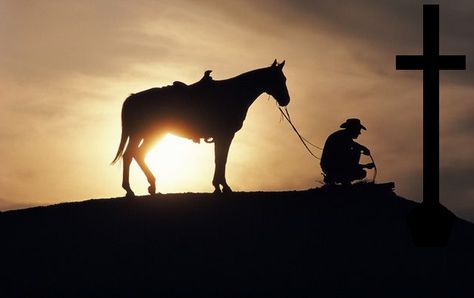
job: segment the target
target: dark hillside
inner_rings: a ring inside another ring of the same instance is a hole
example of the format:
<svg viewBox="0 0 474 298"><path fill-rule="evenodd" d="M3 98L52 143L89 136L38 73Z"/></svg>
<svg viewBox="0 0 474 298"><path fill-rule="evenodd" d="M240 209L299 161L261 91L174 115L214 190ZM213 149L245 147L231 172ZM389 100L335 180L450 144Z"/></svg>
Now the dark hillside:
<svg viewBox="0 0 474 298"><path fill-rule="evenodd" d="M6 297L250 297L469 297L474 297L474 225L456 218L448 248L418 248L413 245L406 221L407 215L417 204L397 196L391 191L360 187L351 190L333 189L318 189L294 192L256 193L235 193L228 196L216 197L210 194L174 194L128 199L101 199L0 213L1 256L0 297Z"/></svg>

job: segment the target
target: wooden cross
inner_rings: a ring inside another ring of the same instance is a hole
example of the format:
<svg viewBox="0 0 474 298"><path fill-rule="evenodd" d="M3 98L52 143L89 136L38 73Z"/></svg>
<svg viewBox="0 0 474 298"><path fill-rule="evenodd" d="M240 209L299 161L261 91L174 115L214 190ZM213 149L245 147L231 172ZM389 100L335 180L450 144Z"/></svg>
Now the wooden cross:
<svg viewBox="0 0 474 298"><path fill-rule="evenodd" d="M423 203L430 204L439 204L439 70L466 70L465 55L439 55L439 5L423 5L423 55L396 55L396 70L423 70Z"/></svg>

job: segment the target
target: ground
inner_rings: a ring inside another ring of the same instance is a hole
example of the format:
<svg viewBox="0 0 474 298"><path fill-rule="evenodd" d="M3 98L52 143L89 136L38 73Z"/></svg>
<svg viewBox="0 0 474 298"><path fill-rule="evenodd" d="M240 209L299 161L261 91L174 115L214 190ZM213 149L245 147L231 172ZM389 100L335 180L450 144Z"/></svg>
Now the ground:
<svg viewBox="0 0 474 298"><path fill-rule="evenodd" d="M101 199L0 213L1 257L0 288L6 297L281 297L416 297L469 297L474 291L472 280L474 273L474 225L456 217L447 247L415 247L406 218L419 204L399 197L389 189L362 187L349 189L336 187L312 189L306 191L237 193L223 196L208 194L174 194L138 197L134 199Z"/></svg>

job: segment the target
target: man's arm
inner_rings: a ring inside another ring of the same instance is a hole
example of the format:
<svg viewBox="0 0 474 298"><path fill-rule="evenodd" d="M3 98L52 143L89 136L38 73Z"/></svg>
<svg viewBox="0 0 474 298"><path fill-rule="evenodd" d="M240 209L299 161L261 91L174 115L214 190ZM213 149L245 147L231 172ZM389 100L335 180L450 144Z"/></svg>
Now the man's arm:
<svg viewBox="0 0 474 298"><path fill-rule="evenodd" d="M354 142L354 147L365 155L370 155L370 150L366 147L356 142Z"/></svg>

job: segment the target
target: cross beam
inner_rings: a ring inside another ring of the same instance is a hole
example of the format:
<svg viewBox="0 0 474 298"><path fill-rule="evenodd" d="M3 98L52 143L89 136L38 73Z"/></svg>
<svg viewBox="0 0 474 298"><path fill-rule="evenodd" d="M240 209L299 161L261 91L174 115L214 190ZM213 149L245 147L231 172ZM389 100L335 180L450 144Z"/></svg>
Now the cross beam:
<svg viewBox="0 0 474 298"><path fill-rule="evenodd" d="M464 55L439 55L439 5L423 5L423 55L396 55L396 70L423 70L423 202L427 204L435 204L439 203L439 70L466 70L466 59Z"/></svg>

